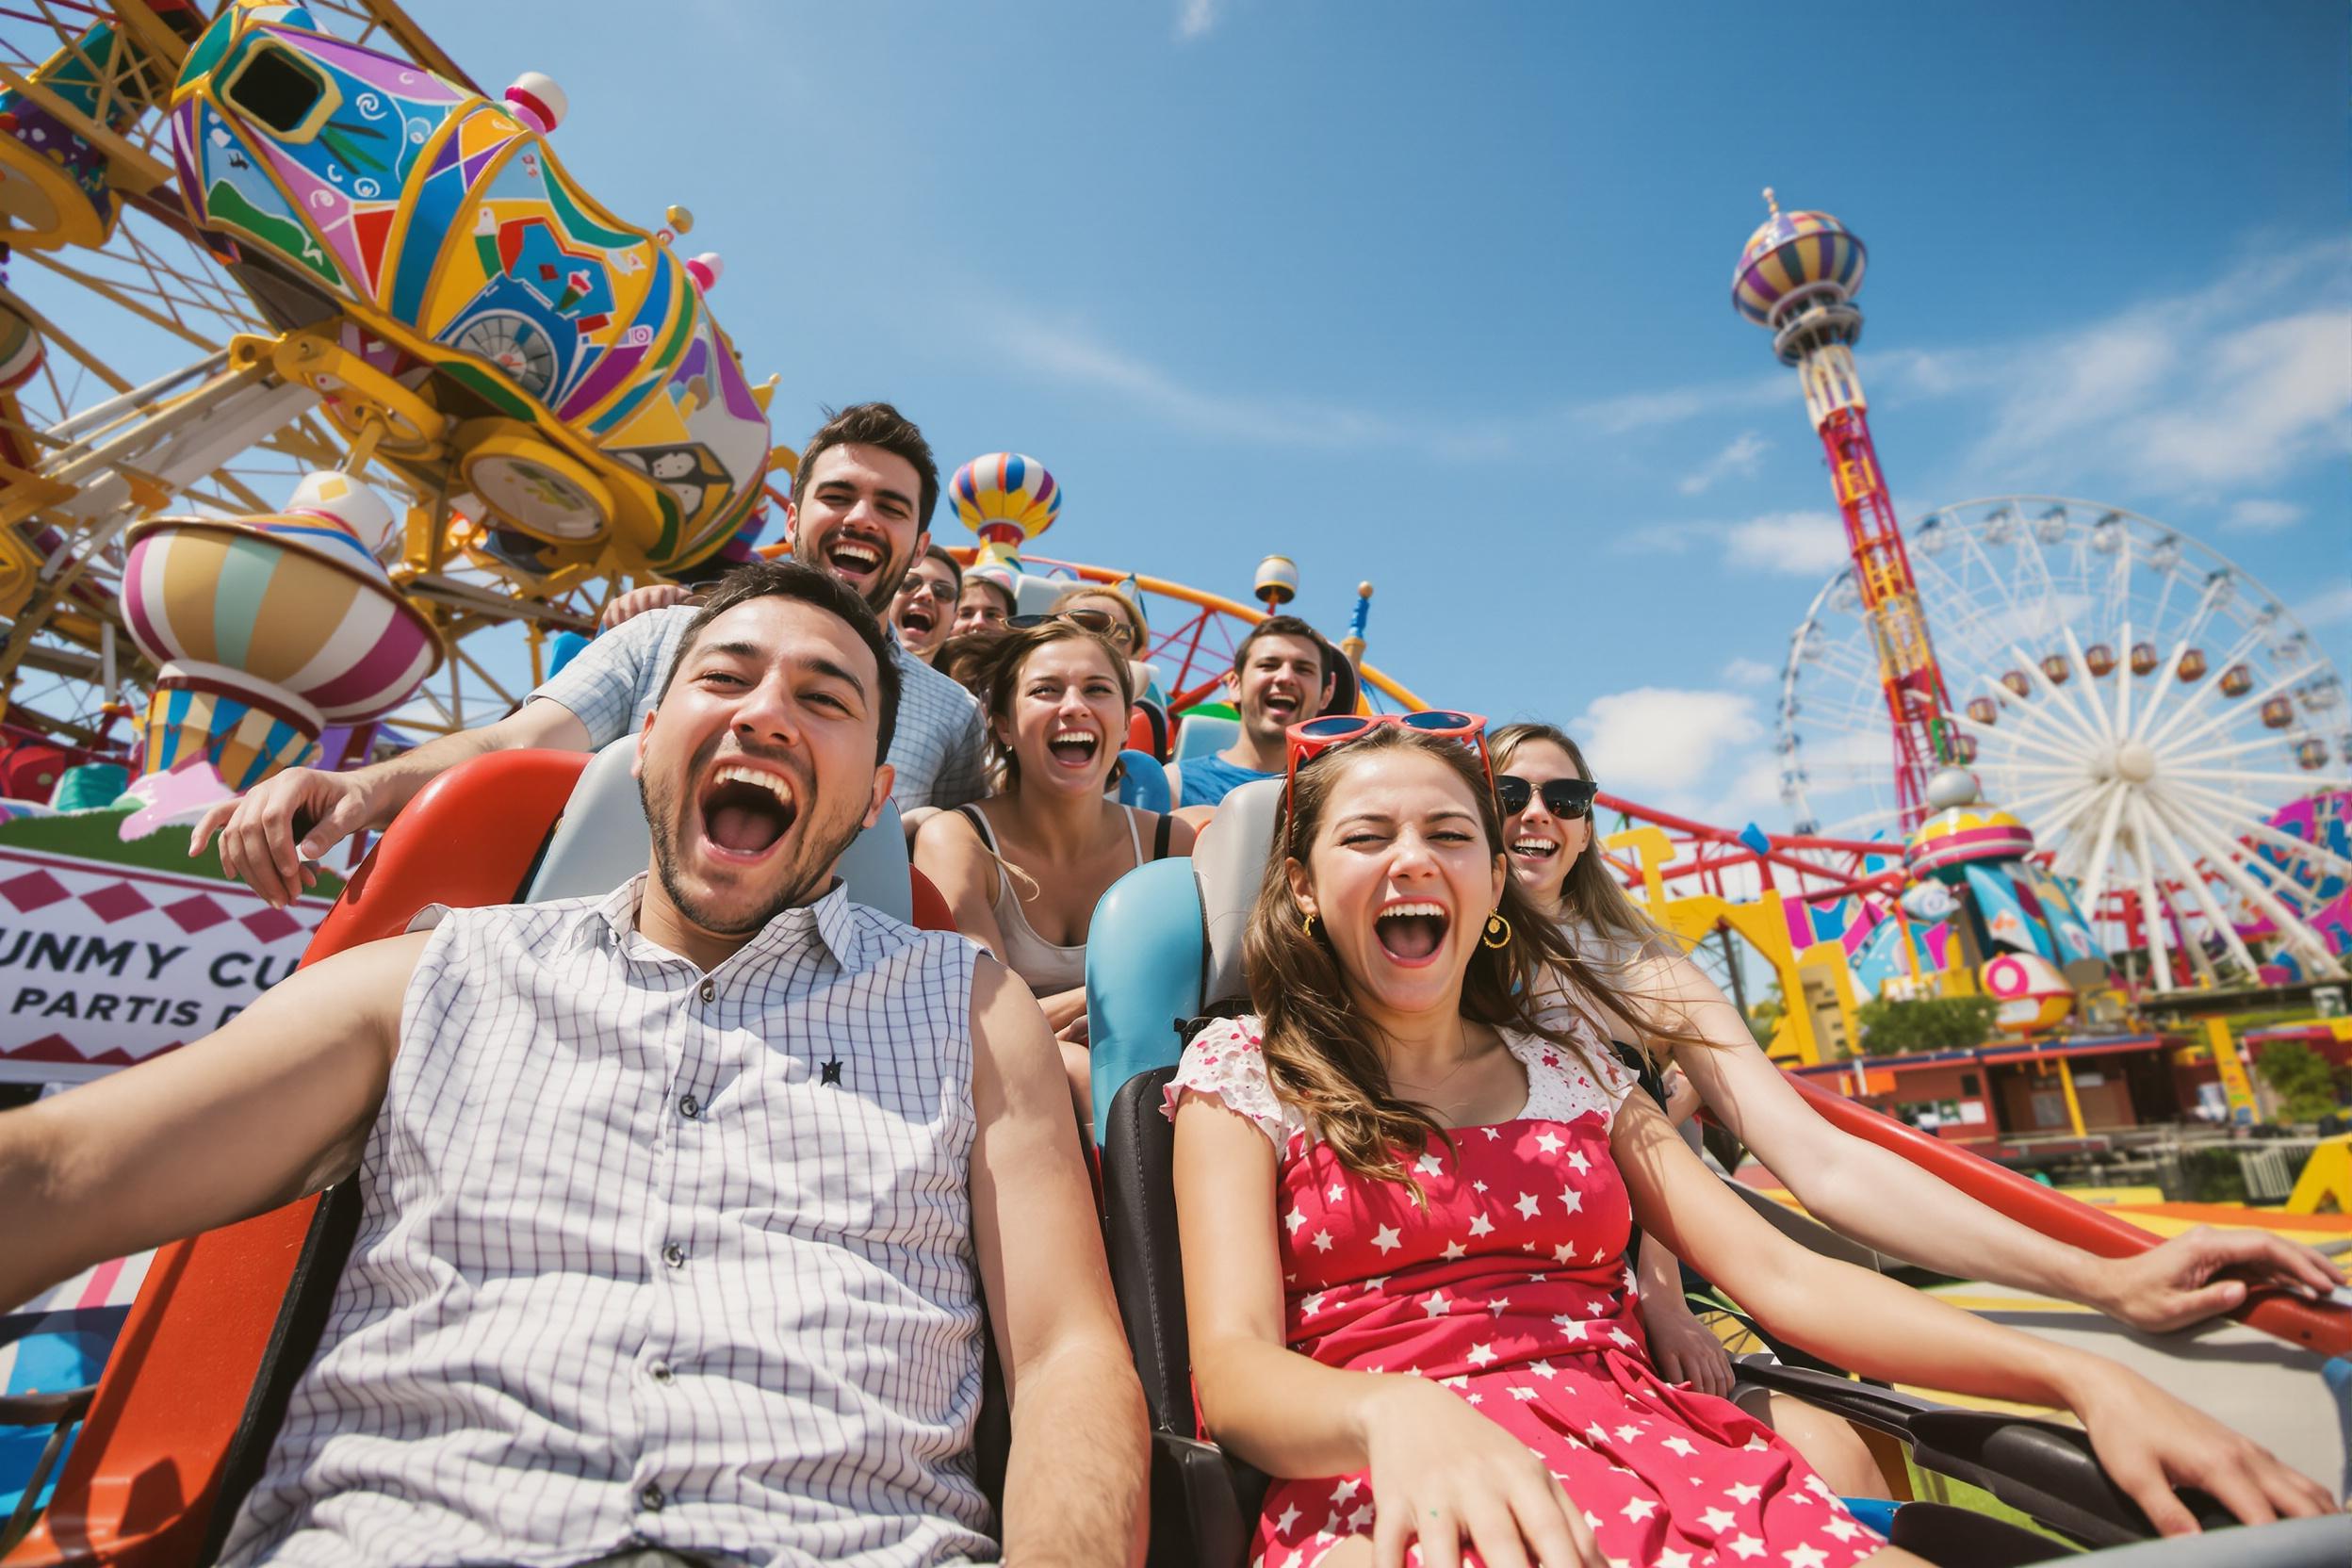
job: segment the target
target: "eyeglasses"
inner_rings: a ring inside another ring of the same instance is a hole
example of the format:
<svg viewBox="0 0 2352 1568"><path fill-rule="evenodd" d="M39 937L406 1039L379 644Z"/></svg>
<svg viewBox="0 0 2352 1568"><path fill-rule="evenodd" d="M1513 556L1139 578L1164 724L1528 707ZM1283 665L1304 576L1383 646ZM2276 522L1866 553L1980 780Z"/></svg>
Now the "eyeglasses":
<svg viewBox="0 0 2352 1568"><path fill-rule="evenodd" d="M1062 611L1012 616L1004 623L1012 630L1027 630L1057 621L1067 621L1093 634L1109 638L1126 651L1133 652L1134 629L1120 617L1110 611L1076 606Z"/></svg>
<svg viewBox="0 0 2352 1568"><path fill-rule="evenodd" d="M950 603L957 596L958 589L956 583L932 578L917 572L910 572L903 580L898 590L900 596L911 598L919 593L926 593L938 603Z"/></svg>
<svg viewBox="0 0 2352 1568"><path fill-rule="evenodd" d="M1551 779L1539 786L1514 776L1502 775L1494 779L1497 794L1506 816L1515 816L1525 811L1539 793L1549 815L1564 821L1586 818L1591 813L1599 787L1595 781L1571 778Z"/></svg>
<svg viewBox="0 0 2352 1568"><path fill-rule="evenodd" d="M1474 747L1491 782L1494 776L1484 740L1485 717L1458 710L1435 710L1401 714L1331 714L1288 726L1283 820L1289 821L1291 798L1298 767L1329 750L1359 739L1382 727L1393 725L1411 728L1434 738L1458 740Z"/></svg>

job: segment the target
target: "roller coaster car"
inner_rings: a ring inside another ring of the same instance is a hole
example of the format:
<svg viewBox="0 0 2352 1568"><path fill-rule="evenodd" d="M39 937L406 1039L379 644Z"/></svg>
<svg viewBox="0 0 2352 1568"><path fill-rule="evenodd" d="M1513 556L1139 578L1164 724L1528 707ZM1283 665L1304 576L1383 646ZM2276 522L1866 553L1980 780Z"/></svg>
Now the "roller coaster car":
<svg viewBox="0 0 2352 1568"><path fill-rule="evenodd" d="M242 0L223 8L190 48L171 100L171 139L184 201L285 338L239 340L237 351L319 392L336 423L427 486L472 491L487 513L476 553L527 579L600 561L609 547L629 570L677 573L707 559L751 523L771 453L765 392L750 386L702 294L715 278L715 259L674 257L667 240L609 215L564 170L547 145L555 110L519 83L499 104L408 60L371 51L322 30L301 4Z"/></svg>
<svg viewBox="0 0 2352 1568"><path fill-rule="evenodd" d="M292 1387L315 1350L360 1217L357 1186L348 1182L274 1211L161 1248L94 1392L45 1396L57 1409L0 1411L0 1422L64 1427L88 1412L46 1511L5 1562L9 1567L179 1568L213 1560L282 1421ZM500 753L472 760L433 782L393 822L318 928L304 961L404 931L426 905L473 906L603 892L645 867L647 838L638 791L628 771L632 736L592 758L540 750ZM857 901L929 929L954 929L945 901L909 864L894 808L844 854L838 869ZM991 1342L984 1333L988 1366L977 1454L984 1490L999 1498L1009 1428Z"/></svg>
<svg viewBox="0 0 2352 1568"><path fill-rule="evenodd" d="M1239 1568L1247 1555L1268 1478L1207 1442L1195 1415L1172 1181L1173 1127L1161 1107L1181 1050L1177 1026L1245 993L1240 943L1281 804L1281 783L1261 780L1229 793L1194 859L1167 859L1139 868L1108 890L1089 926L1087 974L1092 1084L1111 1275L1154 1431L1151 1565ZM2053 1423L1954 1408L1756 1355L1738 1358L1742 1380L1792 1394L1904 1443L1916 1466L1983 1489L2065 1539L2094 1548L2150 1541L2148 1521L2101 1470L2082 1430ZM1987 1514L1916 1500L1895 1510L1893 1541L1943 1568L2006 1568L2067 1555L2066 1544ZM2231 1533L2226 1560L2274 1568L2342 1564L2352 1546L2352 1518L2338 1516ZM2193 1538L2129 1547L2114 1556L2115 1568L2180 1568L2219 1560L2210 1541ZM2210 1527L2232 1522L2213 1499L2187 1493L2189 1506Z"/></svg>

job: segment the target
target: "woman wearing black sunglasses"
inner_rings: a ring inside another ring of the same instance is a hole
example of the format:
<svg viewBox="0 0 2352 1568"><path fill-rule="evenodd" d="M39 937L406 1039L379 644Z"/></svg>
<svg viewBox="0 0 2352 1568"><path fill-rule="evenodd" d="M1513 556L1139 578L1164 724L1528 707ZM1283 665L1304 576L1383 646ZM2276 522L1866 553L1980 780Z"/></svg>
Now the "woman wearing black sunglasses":
<svg viewBox="0 0 2352 1568"><path fill-rule="evenodd" d="M2323 1295L2344 1277L2318 1252L2261 1231L2198 1228L2129 1259L2099 1259L2004 1217L1902 1158L1830 1126L1788 1084L1721 989L1632 905L1592 845L1593 783L1581 751L1564 732L1545 724L1511 724L1488 737L1511 870L1522 892L1570 929L1580 957L1645 1012L1638 1021L1592 1004L1563 980L1562 994L1612 1039L1638 1042L1683 1070L1688 1081L1671 1109L1684 1116L1701 1101L1815 1216L1839 1232L1891 1255L1960 1278L1976 1278L2091 1305L2145 1332L2175 1331L2238 1305L2253 1282ZM1659 1369L1711 1391L1730 1380L1721 1346L1684 1308L1674 1262L1663 1250L1642 1258L1644 1322ZM1836 1485L1844 1485L1840 1455L1867 1463L1850 1428L1795 1401L1741 1400L1744 1409L1777 1427ZM1675 1048L1672 1037L1700 1037L1715 1049Z"/></svg>

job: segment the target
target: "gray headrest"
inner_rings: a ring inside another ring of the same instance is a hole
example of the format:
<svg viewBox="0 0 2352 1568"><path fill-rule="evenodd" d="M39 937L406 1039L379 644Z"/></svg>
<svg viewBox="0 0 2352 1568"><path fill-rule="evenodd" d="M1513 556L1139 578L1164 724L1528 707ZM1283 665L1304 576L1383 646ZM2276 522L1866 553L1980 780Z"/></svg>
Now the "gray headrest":
<svg viewBox="0 0 2352 1568"><path fill-rule="evenodd" d="M1242 784L1225 796L1192 856L1206 933L1208 972L1202 993L1203 1005L1247 994L1242 963L1243 937L1263 879L1282 799L1283 780L1266 779Z"/></svg>
<svg viewBox="0 0 2352 1568"><path fill-rule="evenodd" d="M1215 753L1233 744L1241 737L1238 720L1222 716L1188 713L1180 722L1173 754L1179 762L1193 756Z"/></svg>
<svg viewBox="0 0 2352 1568"><path fill-rule="evenodd" d="M629 771L638 737L633 732L604 746L583 769L522 903L605 894L648 867L650 840L637 780ZM904 922L911 922L911 887L904 830L894 803L890 803L874 826L860 833L836 864L851 899Z"/></svg>

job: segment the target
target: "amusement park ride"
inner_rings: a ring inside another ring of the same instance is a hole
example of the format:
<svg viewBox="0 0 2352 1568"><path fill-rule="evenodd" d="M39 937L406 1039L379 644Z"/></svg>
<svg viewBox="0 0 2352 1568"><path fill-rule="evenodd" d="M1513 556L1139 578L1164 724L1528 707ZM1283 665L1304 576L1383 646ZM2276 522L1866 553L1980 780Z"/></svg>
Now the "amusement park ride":
<svg viewBox="0 0 2352 1568"><path fill-rule="evenodd" d="M389 0L21 0L0 12L0 960L13 1001L0 1026L0 1083L86 1079L198 1036L293 965L342 884L278 911L185 853L195 813L291 764L347 766L507 712L617 593L645 580L704 581L763 548L795 461L713 311L723 263L681 251L694 220L678 206L648 226L607 211L556 155L565 95L536 73L487 93ZM1790 1065L1846 1056L1866 994L1992 994L2010 1033L2047 1035L2085 999L2342 975L2352 929L2344 690L2308 637L2259 584L2191 539L2118 509L2027 498L1959 504L1901 527L1872 444L1854 353L1865 249L1837 219L1773 207L1736 267L1733 302L1798 371L1837 492L1853 562L1817 598L1791 642L1780 742L1796 833L1700 824L1604 792L1606 853L1660 922L1694 943L1736 934L1756 953L1788 1000L1769 1050ZM965 464L946 498L977 542L959 553L1035 610L1075 580L1114 586L1146 612L1152 701L1130 743L1168 757L1217 733L1218 684L1248 625L1297 597L1297 567L1268 557L1250 605L1168 580L1032 554L1064 500L1042 464L1007 451ZM1420 697L1364 661L1371 584L1360 586L1347 635L1343 702L1417 708Z"/></svg>

